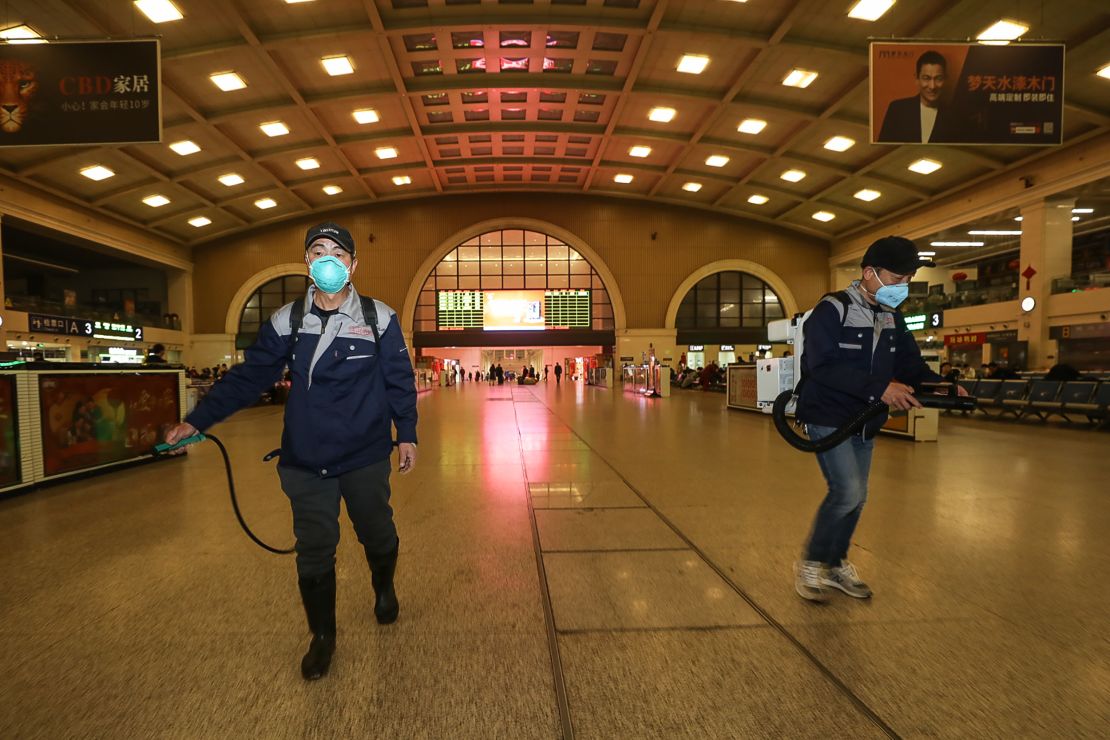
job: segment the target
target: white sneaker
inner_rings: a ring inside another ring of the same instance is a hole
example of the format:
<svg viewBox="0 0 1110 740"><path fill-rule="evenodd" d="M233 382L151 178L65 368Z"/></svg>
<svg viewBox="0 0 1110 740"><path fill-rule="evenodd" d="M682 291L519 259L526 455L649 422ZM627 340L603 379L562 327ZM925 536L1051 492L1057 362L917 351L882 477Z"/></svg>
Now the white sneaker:
<svg viewBox="0 0 1110 740"><path fill-rule="evenodd" d="M825 602L828 597L827 589L823 586L824 581L823 576L824 567L822 563L814 561L797 561L795 565L795 589L799 596L809 601L818 602Z"/></svg>
<svg viewBox="0 0 1110 740"><path fill-rule="evenodd" d="M823 585L839 589L846 594L855 598L864 599L872 597L872 591L860 578L854 565L844 559L839 566L829 568L820 581Z"/></svg>

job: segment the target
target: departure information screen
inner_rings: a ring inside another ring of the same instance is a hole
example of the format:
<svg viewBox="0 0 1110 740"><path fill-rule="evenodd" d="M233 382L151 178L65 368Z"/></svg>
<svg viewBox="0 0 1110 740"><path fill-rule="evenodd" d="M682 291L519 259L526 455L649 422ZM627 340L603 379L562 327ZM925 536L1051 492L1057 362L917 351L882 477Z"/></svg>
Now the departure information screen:
<svg viewBox="0 0 1110 740"><path fill-rule="evenodd" d="M589 290L518 290L476 291L439 291L437 295L437 328L441 330L480 329L488 331L557 329L562 328L591 328L591 295Z"/></svg>

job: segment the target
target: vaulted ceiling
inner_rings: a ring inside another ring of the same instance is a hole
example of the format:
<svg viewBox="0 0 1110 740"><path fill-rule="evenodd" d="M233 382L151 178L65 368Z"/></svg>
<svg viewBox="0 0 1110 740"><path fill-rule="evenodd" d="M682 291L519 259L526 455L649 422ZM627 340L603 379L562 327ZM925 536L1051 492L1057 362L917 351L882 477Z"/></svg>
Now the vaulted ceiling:
<svg viewBox="0 0 1110 740"><path fill-rule="evenodd" d="M769 222L830 239L853 232L895 211L919 207L993 174L1054 151L1043 147L890 146L868 144L868 38L970 39L1000 18L1018 19L1031 28L1023 38L1066 41L1065 147L1110 130L1110 81L1094 74L1110 61L1110 14L1101 0L1059 0L1048 5L996 0L900 0L875 23L847 17L854 0L306 0L173 0L185 17L156 25L125 0L7 0L5 26L27 24L46 38L161 37L164 135L162 144L41 148L0 148L0 174L184 244L196 244L307 213L395 199L478 191L585 192L694 206ZM702 74L684 74L675 68L686 53L709 57ZM819 73L806 89L781 84L794 67ZM209 76L231 70L247 85L224 93ZM910 172L907 165L925 155L944 166L928 176ZM347 56L353 72L331 77L321 59ZM78 175L80 170L99 163L115 175L98 183ZM289 133L271 138L259 126L279 120ZM188 139L200 150L181 156L168 145ZM843 152L824 147L835 135L855 142ZM737 130L746 118L766 122L756 134ZM656 108L674 109L669 122L649 119ZM868 203L853 196L864 187L882 194ZM780 178L790 168L806 173L798 183ZM142 200L156 193L170 202L153 208ZM820 210L835 216L825 223L812 218Z"/></svg>

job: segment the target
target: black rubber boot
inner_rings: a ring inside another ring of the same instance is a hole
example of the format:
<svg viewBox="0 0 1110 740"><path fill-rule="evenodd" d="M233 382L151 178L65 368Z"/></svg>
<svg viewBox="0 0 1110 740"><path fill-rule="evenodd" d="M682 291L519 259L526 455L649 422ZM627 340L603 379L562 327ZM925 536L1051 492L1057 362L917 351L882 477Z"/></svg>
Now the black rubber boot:
<svg viewBox="0 0 1110 740"><path fill-rule="evenodd" d="M336 578L334 569L320 576L299 578L299 586L312 638L309 648L301 663L302 676L307 680L316 680L327 674L336 645Z"/></svg>
<svg viewBox="0 0 1110 740"><path fill-rule="evenodd" d="M372 582L375 595L374 613L379 624L390 624L396 621L399 613L399 605L394 588L394 577L398 554L399 543L392 551L382 554L366 553L372 576Z"/></svg>

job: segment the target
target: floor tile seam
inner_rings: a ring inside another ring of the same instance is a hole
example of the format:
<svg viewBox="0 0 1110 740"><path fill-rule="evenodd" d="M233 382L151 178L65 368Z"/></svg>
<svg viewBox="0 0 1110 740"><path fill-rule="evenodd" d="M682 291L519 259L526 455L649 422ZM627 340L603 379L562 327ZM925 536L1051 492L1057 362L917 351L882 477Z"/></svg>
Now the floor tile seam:
<svg viewBox="0 0 1110 740"><path fill-rule="evenodd" d="M586 635L643 634L650 634L654 633L669 634L685 632L694 633L709 633L739 631L747 632L756 631L773 631L772 627L764 623L756 624L739 624L672 626L642 627L584 628L558 629L557 633L559 637Z"/></svg>
<svg viewBox="0 0 1110 740"><path fill-rule="evenodd" d="M901 739L900 735L890 725L827 666L797 637L791 633L734 580L687 536L667 517L619 470L587 440L557 414L544 399L544 405L552 416L571 430L645 505L667 526L730 588L761 618L799 652L849 703L887 737Z"/></svg>
<svg viewBox="0 0 1110 740"><path fill-rule="evenodd" d="M509 398L512 402L513 419L517 432L517 447L519 454L519 462L524 480L524 503L527 508L532 538L541 604L544 617L549 663L555 695L556 710L559 720L563 740L574 740L575 735L565 675L562 661L549 584L547 577L535 508L532 501L529 475L521 432L521 422L516 410L515 394L510 389Z"/></svg>
<svg viewBox="0 0 1110 740"><path fill-rule="evenodd" d="M626 548L599 548L577 549L545 549L541 550L542 555L557 554L596 554L619 553L639 553L662 552L690 552L692 548L686 547L673 547L669 548L663 547L637 548Z"/></svg>
<svg viewBox="0 0 1110 740"><path fill-rule="evenodd" d="M637 506L568 506L564 507L554 506L536 506L533 501L533 508L537 511L579 511L602 510L644 510L649 508L643 505Z"/></svg>

